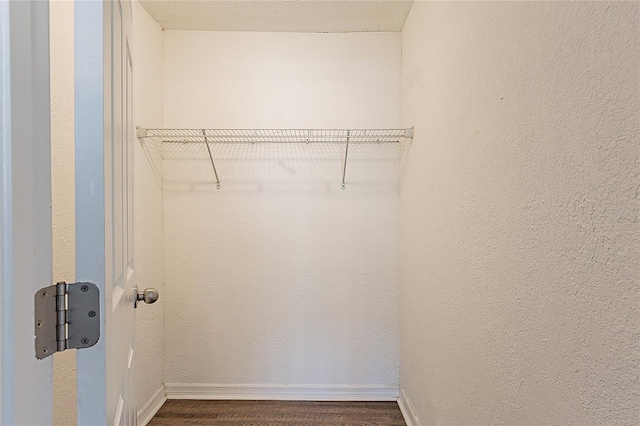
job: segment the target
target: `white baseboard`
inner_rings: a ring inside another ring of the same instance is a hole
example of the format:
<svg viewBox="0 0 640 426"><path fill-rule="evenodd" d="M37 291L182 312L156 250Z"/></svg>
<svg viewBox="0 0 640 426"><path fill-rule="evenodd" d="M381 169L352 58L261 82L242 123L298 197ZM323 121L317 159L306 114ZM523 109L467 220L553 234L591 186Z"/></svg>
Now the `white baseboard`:
<svg viewBox="0 0 640 426"><path fill-rule="evenodd" d="M398 404L407 425L408 426L420 426L420 422L411 405L405 394L403 389L400 389L399 393Z"/></svg>
<svg viewBox="0 0 640 426"><path fill-rule="evenodd" d="M398 386L372 385L281 385L259 384L206 384L166 383L165 388L167 399L235 400L286 400L319 401L396 401L399 394Z"/></svg>
<svg viewBox="0 0 640 426"><path fill-rule="evenodd" d="M137 413L137 422L138 426L146 426L149 422L162 406L166 402L167 398L164 386L161 386L147 402Z"/></svg>

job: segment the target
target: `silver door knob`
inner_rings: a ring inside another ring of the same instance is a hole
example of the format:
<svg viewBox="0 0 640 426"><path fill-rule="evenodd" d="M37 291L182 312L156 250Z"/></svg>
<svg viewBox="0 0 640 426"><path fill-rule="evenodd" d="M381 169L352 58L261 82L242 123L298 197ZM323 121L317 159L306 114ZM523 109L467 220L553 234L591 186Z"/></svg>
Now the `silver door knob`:
<svg viewBox="0 0 640 426"><path fill-rule="evenodd" d="M136 285L135 289L136 297L134 304L136 308L139 301L143 301L147 304L151 304L157 302L159 295L159 291L154 288L148 288L143 291L139 291Z"/></svg>

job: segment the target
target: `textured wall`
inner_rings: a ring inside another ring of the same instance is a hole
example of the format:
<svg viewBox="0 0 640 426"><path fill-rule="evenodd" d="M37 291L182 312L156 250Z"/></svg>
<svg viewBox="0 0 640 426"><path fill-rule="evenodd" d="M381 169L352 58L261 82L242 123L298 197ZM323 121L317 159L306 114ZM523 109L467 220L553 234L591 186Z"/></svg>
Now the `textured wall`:
<svg viewBox="0 0 640 426"><path fill-rule="evenodd" d="M137 397L138 409L142 408L163 384L164 355L163 351L164 329L164 311L165 297L163 283L162 214L162 200L161 163L158 151L152 146L143 145L136 140L135 159L135 185L134 218L135 224L134 245L136 281L139 288L154 287L160 291L160 297L154 305L140 304L136 312L136 363ZM136 1L133 10L133 23L134 35L132 53L134 72L134 118L136 125L150 127L162 127L162 75L163 41L162 29Z"/></svg>
<svg viewBox="0 0 640 426"><path fill-rule="evenodd" d="M399 354L397 186L397 152L388 148L353 149L347 191L340 190L343 145L302 146L244 145L213 150L223 187L216 191L204 147L174 146L164 150L164 234L166 299L165 376L168 383L397 385ZM164 127L252 128L391 127L399 125L400 95L400 37L398 33L343 34L286 34L165 31L164 104Z"/></svg>
<svg viewBox="0 0 640 426"><path fill-rule="evenodd" d="M51 149L53 253L53 280L72 282L75 278L75 218L74 111L74 70L73 65L74 43L74 3L66 0L55 0L50 2L50 52L51 112ZM76 396L76 358L75 351L67 351L54 356L54 421L56 425L77 425Z"/></svg>
<svg viewBox="0 0 640 426"><path fill-rule="evenodd" d="M639 99L639 20L638 3L415 3L402 33L402 112L405 125L416 124L416 136L401 193L401 386L424 424L637 424L640 413L638 366L640 318L638 197Z"/></svg>

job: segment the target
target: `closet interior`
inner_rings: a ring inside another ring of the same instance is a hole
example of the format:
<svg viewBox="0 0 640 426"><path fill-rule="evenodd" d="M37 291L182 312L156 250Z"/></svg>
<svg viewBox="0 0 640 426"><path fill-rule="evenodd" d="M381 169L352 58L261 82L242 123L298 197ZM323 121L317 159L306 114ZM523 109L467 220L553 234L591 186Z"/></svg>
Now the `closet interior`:
<svg viewBox="0 0 640 426"><path fill-rule="evenodd" d="M635 369L638 316L637 138L638 84L638 3L565 2L281 1L139 1L133 1L131 60L133 70L135 182L133 200L135 271L138 288L157 287L159 302L136 311L135 362L139 424L145 424L167 399L242 399L398 401L408 424L633 423L637 416ZM73 166L73 33L74 19L72 2L51 1L54 276L74 276ZM55 358L54 383L75 390L72 354ZM74 424L75 395L56 393L58 424Z"/></svg>

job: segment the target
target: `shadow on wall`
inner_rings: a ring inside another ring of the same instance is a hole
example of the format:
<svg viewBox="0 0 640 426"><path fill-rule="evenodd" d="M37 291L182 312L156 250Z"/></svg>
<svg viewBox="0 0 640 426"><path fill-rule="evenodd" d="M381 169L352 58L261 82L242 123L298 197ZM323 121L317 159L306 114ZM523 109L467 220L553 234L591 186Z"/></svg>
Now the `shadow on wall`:
<svg viewBox="0 0 640 426"><path fill-rule="evenodd" d="M152 172L157 183L161 185L162 183L162 145L153 140L149 139L139 139L140 144L150 166Z"/></svg>
<svg viewBox="0 0 640 426"><path fill-rule="evenodd" d="M244 144L209 144L222 190L231 190L246 193L307 191L326 193L339 191L341 187L346 147L344 143L248 143ZM216 179L206 147L203 143L164 143L149 139L141 141L146 155L153 166L154 173L161 177L166 192L207 192L216 190ZM346 177L346 189L368 192L398 192L400 177L407 163L411 142L408 140L400 143L390 144L349 144Z"/></svg>

